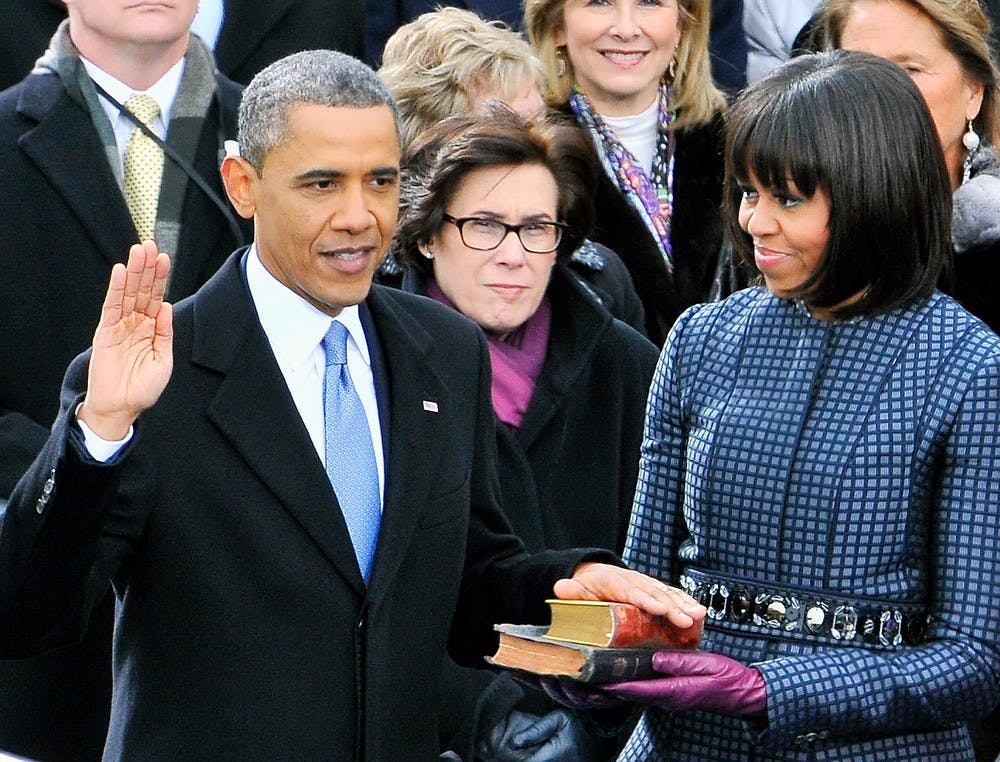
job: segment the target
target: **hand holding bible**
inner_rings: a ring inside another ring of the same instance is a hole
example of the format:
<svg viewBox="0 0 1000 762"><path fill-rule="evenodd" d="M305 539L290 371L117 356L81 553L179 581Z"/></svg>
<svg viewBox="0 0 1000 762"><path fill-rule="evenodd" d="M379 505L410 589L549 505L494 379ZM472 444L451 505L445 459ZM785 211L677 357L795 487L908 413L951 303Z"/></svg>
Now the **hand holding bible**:
<svg viewBox="0 0 1000 762"><path fill-rule="evenodd" d="M759 716L766 711L766 685L759 671L720 654L698 651L659 651L653 657L653 667L662 677L646 680L604 685L602 690L613 696L674 711L705 710L731 716L744 717Z"/></svg>

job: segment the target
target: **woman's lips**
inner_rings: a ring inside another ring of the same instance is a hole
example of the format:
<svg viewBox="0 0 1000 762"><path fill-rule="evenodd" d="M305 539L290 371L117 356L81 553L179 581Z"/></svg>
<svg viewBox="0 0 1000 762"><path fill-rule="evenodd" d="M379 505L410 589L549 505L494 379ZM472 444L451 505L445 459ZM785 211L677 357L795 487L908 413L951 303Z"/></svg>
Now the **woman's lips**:
<svg viewBox="0 0 1000 762"><path fill-rule="evenodd" d="M486 284L488 288L501 296L509 298L516 297L526 290L527 286L519 284L493 283Z"/></svg>
<svg viewBox="0 0 1000 762"><path fill-rule="evenodd" d="M611 62L617 66L628 67L639 65L646 55L645 51L609 51L602 51L602 55Z"/></svg>
<svg viewBox="0 0 1000 762"><path fill-rule="evenodd" d="M757 266L761 271L771 268L780 264L787 260L790 255L758 246L754 246L754 258Z"/></svg>

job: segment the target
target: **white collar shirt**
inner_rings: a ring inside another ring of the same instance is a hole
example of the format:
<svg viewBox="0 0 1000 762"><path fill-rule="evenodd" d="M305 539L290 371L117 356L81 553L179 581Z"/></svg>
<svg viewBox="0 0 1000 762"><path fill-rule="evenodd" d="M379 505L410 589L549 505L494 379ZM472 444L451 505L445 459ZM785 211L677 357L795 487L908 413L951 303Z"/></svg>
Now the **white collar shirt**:
<svg viewBox="0 0 1000 762"><path fill-rule="evenodd" d="M146 94L155 100L160 109L160 114L154 119L153 130L161 139L165 139L172 107L178 93L186 59L182 58L163 76L146 91L137 91L112 76L81 56L81 60L90 78L120 104L125 104L131 96L138 94ZM136 126L132 121L122 114L116 106L103 96L98 97L114 131L120 160L124 163L124 154L129 140Z"/></svg>
<svg viewBox="0 0 1000 762"><path fill-rule="evenodd" d="M247 256L246 273L251 296L261 325L300 416L319 457L325 463L325 435L323 393L325 369L325 353L321 343L331 324L331 318L281 283L263 266L254 243ZM347 356L348 370L366 413L378 472L380 502L384 499L385 467L381 430L370 354L357 305L344 308L335 318L348 329Z"/></svg>

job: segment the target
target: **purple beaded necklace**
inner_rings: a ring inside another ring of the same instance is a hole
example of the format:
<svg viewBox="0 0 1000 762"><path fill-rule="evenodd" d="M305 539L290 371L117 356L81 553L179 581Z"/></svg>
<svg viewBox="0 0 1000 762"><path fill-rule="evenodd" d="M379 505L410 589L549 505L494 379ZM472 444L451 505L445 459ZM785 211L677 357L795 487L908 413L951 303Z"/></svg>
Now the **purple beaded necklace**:
<svg viewBox="0 0 1000 762"><path fill-rule="evenodd" d="M670 241L670 225L672 213L674 156L674 135L670 127L675 113L670 109L671 89L661 80L658 93L658 138L651 176L646 173L633 156L595 110L584 92L575 85L568 101L580 123L600 137L600 148L612 170L620 190L637 210L645 222L660 250L668 269L673 271L673 259Z"/></svg>

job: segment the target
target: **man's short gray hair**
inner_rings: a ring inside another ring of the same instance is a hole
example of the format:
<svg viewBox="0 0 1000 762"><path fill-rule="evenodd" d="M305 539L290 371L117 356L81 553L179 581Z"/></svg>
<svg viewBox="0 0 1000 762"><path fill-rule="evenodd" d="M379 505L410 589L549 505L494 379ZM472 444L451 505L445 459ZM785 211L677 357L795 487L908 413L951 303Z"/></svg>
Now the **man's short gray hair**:
<svg viewBox="0 0 1000 762"><path fill-rule="evenodd" d="M238 111L238 135L241 153L259 173L267 154L287 141L288 109L292 105L309 104L334 107L367 108L388 105L392 110L398 126L398 113L392 95L370 67L349 55L329 50L311 50L292 54L271 64L259 72L244 90Z"/></svg>

